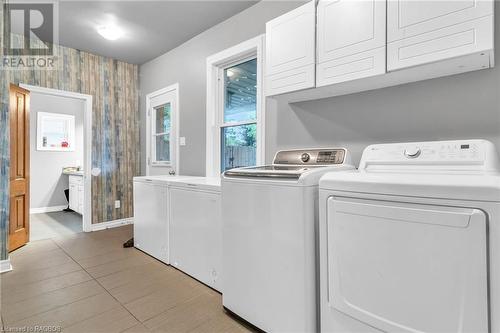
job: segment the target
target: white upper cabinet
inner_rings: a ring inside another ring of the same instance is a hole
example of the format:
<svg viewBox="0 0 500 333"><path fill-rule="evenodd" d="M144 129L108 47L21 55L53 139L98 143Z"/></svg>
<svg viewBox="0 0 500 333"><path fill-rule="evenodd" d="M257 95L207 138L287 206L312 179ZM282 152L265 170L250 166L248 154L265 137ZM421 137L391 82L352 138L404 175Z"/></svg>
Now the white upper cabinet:
<svg viewBox="0 0 500 333"><path fill-rule="evenodd" d="M494 0L318 0L314 0L267 23L266 28L266 75L265 88L267 96L283 94L280 98L293 102L336 96L488 68L494 67Z"/></svg>
<svg viewBox="0 0 500 333"><path fill-rule="evenodd" d="M493 50L493 0L453 0L431 1L399 0L388 0L387 9L387 67L389 71L461 56ZM490 53L483 56L489 57Z"/></svg>
<svg viewBox="0 0 500 333"><path fill-rule="evenodd" d="M317 8L317 80L316 84L318 87L376 75L385 74L386 67L386 1L376 0L319 0Z"/></svg>
<svg viewBox="0 0 500 333"><path fill-rule="evenodd" d="M315 2L314 0L270 21L266 25L266 64L265 85L266 95L273 95L314 87L315 83L315 39L316 31L315 27L316 19L315 20L316 13Z"/></svg>

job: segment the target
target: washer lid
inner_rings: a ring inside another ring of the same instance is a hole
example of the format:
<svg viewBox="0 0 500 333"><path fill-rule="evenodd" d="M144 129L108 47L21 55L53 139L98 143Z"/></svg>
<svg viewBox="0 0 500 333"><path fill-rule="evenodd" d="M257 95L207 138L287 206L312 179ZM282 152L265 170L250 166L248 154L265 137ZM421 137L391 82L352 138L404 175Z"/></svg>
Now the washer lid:
<svg viewBox="0 0 500 333"><path fill-rule="evenodd" d="M322 167L320 166L289 165L264 165L266 166L248 167L233 169L227 171L223 174L228 177L251 177L274 178L297 179L304 173L312 169Z"/></svg>
<svg viewBox="0 0 500 333"><path fill-rule="evenodd" d="M430 174L420 173L371 172L353 171L354 172L334 173L336 172L329 173L323 176L320 181L320 189L328 190L354 192L361 193L403 196L461 200L487 201L500 202L500 174L458 174L434 173Z"/></svg>

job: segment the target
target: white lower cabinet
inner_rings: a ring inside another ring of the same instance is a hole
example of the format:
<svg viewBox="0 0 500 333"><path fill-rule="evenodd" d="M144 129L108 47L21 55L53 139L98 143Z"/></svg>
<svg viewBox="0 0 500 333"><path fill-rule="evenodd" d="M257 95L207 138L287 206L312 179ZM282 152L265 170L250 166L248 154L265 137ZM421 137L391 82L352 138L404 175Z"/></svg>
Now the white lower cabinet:
<svg viewBox="0 0 500 333"><path fill-rule="evenodd" d="M222 291L221 275L222 271L222 235L220 178L215 178L183 176L147 176L145 177L134 177L134 246L139 249L165 263L172 265L218 291Z"/></svg>
<svg viewBox="0 0 500 333"><path fill-rule="evenodd" d="M168 212L167 208L168 200L168 188L166 184L161 184L143 179L139 181L134 180L133 187L134 185L134 246L165 263L169 264L168 241Z"/></svg>
<svg viewBox="0 0 500 333"><path fill-rule="evenodd" d="M483 56L493 61L493 35L494 31L493 6L493 0L452 0L430 1L400 0L388 0L387 11L387 69L390 71L466 55L485 52ZM489 66L489 61L485 61L485 63Z"/></svg>
<svg viewBox="0 0 500 333"><path fill-rule="evenodd" d="M202 189L195 183L177 184L169 189L170 225L170 236L169 240L171 265L181 270L209 286L222 292L222 283L221 279L222 267L222 234L220 185L210 190Z"/></svg>
<svg viewBox="0 0 500 333"><path fill-rule="evenodd" d="M319 0L317 8L317 57L316 86L320 87L338 83L382 74L386 73L386 1L376 0L361 0L357 1L347 0Z"/></svg>
<svg viewBox="0 0 500 333"><path fill-rule="evenodd" d="M78 176L70 175L69 178L69 208L79 214L83 214L84 208L84 185L82 176Z"/></svg>

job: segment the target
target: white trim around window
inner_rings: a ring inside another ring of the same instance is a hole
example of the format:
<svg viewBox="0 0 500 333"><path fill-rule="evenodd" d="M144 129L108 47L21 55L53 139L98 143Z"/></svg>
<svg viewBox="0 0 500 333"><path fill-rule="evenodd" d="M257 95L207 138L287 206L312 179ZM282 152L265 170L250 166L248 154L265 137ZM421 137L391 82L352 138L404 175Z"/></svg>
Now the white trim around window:
<svg viewBox="0 0 500 333"><path fill-rule="evenodd" d="M145 95L146 97L146 175L152 175L151 169L154 168L163 169L153 172L156 174L165 174L169 172L179 173L179 119L180 117L179 112L180 108L179 97L179 84L177 83ZM171 126L170 133L171 137L170 146L171 152L170 150L171 161L173 158L173 163L169 162L154 161L153 156L155 156L154 148L152 144L152 134L154 118L153 116L153 108L158 105L153 105L153 99L160 98L160 96L173 93L174 97L172 105L171 118Z"/></svg>
<svg viewBox="0 0 500 333"><path fill-rule="evenodd" d="M217 177L220 175L221 147L221 137L220 128L223 123L222 115L223 103L221 88L224 88L219 79L221 70L233 64L236 64L253 58L257 58L257 81L256 112L257 136L256 161L257 165L263 164L265 159L265 101L263 93L263 79L265 35L261 35L220 52L207 58L207 90L206 121L206 177Z"/></svg>

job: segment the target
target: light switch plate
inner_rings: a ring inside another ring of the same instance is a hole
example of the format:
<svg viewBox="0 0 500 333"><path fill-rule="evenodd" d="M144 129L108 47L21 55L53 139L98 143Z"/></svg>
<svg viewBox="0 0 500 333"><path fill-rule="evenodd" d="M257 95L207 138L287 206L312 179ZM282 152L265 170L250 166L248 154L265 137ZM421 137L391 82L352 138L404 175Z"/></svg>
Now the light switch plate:
<svg viewBox="0 0 500 333"><path fill-rule="evenodd" d="M115 200L115 208L120 208L121 204L120 200Z"/></svg>
<svg viewBox="0 0 500 333"><path fill-rule="evenodd" d="M186 138L184 137L180 137L179 140L179 145L181 146L185 146L186 144Z"/></svg>

